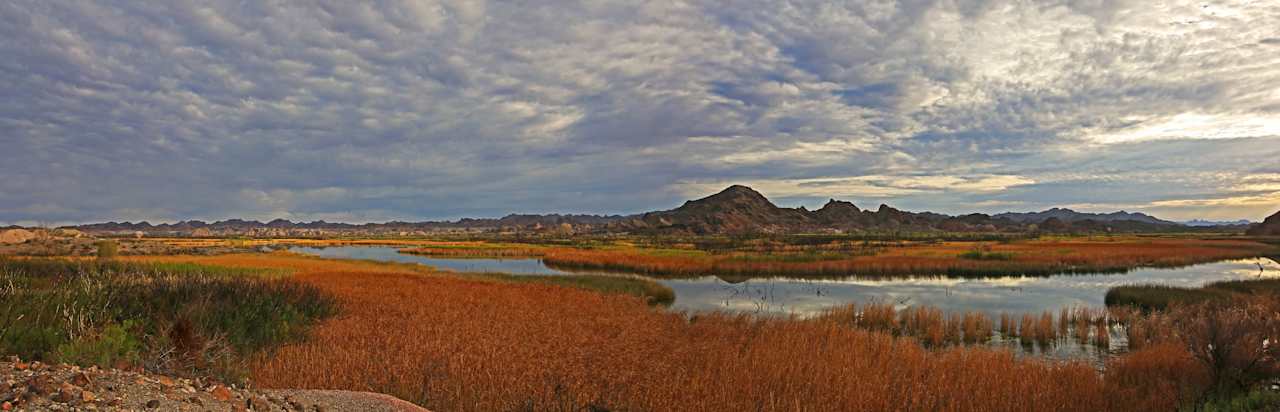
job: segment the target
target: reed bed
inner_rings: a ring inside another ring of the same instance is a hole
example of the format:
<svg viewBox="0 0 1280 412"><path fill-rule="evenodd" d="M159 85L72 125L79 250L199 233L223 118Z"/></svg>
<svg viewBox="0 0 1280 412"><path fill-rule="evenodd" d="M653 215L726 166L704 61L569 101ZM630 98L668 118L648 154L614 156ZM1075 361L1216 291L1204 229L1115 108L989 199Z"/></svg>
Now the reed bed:
<svg viewBox="0 0 1280 412"><path fill-rule="evenodd" d="M12 260L0 257L0 354L15 354L27 359L109 367L140 367L165 373L216 377L227 381L244 378L244 360L257 353L303 337L307 328L336 311L336 301L315 287L284 278L282 272L207 266L183 263L131 263L96 260L32 259Z"/></svg>
<svg viewBox="0 0 1280 412"><path fill-rule="evenodd" d="M526 245L500 245L481 243L470 243L454 244L434 244L411 248L399 249L400 253L428 256L432 256L456 258L534 258L543 256L545 251L544 247L533 247Z"/></svg>
<svg viewBox="0 0 1280 412"><path fill-rule="evenodd" d="M928 351L912 342L885 334L854 329L833 320L766 319L712 313L693 317L653 310L638 300L545 285L514 285L454 278L356 272L327 272L302 274L297 277L343 299L343 315L320 326L310 341L285 347L256 364L254 381L263 386L368 390L388 393L436 410L959 410L1100 410L1112 407L1105 380L1087 364L1017 360L1010 352L979 349ZM864 320L869 328L894 328L905 320L876 307ZM937 326L938 312L924 310L904 319L931 319L925 323Z"/></svg>
<svg viewBox="0 0 1280 412"><path fill-rule="evenodd" d="M590 249L556 248L546 250L544 260L548 265L563 269L619 271L669 277L695 277L715 275L813 277L840 277L844 276L885 277L921 275L943 275L961 277L982 277L1008 275L1044 276L1058 274L1091 273L1121 273L1137 267L1175 267L1235 258L1255 257L1274 251L1273 246L1255 242L1234 240L1140 239L1111 241L1072 240L1030 241L979 246L1003 258L997 259L975 259L966 254L976 247L973 242L915 243L886 248L874 254L837 253L805 254L792 258L788 254L764 255L748 252L713 254L653 254L644 249Z"/></svg>
<svg viewBox="0 0 1280 412"><path fill-rule="evenodd" d="M1090 323L1138 325L1123 331L1146 330L1152 342L1113 362L1101 373L1090 364L1019 359L1007 350L945 346L947 339L983 341L983 333L996 328L983 314L945 314L936 308L875 305L834 309L833 314L812 319L764 318L716 313L690 316L652 309L640 299L543 284L513 284L447 275L428 275L404 266L330 261L277 255L198 258L208 263L296 268L294 278L340 300L341 315L323 322L308 338L257 358L251 374L260 386L362 390L388 393L433 409L448 411L495 410L769 410L1130 411L1167 411L1200 404L1213 375L1188 346L1156 340L1166 334L1136 309L1114 308L1110 313L1074 308L1046 326L1043 316L1027 315L1022 321L1001 313L999 328L1002 335L1017 333L1065 338L1083 318ZM1061 323L1071 323L1068 334L1061 333ZM914 330L895 338L893 330Z"/></svg>

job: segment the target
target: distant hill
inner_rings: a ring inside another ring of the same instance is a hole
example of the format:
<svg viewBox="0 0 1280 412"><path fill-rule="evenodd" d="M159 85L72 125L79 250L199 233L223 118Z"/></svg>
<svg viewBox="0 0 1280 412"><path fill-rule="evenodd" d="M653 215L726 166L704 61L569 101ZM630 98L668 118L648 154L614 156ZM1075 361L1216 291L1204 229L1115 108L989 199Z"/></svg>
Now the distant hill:
<svg viewBox="0 0 1280 412"><path fill-rule="evenodd" d="M1248 235L1259 236L1280 236L1280 212L1278 212L1268 217L1262 222L1253 226L1246 232Z"/></svg>
<svg viewBox="0 0 1280 412"><path fill-rule="evenodd" d="M677 209L647 213L629 223L630 227L642 229L648 228L683 231L701 234L712 233L784 232L797 227L812 226L814 222L808 212L802 209L779 208L761 194L746 186L734 185L706 198L688 201Z"/></svg>
<svg viewBox="0 0 1280 412"><path fill-rule="evenodd" d="M1123 211L1103 214L1079 212L1070 209L1060 208L1054 208L1039 212L1019 213L1003 213L994 215L993 218L1001 218L1024 223L1036 223L1043 222L1051 218L1067 223L1089 220L1100 222L1108 222L1129 221L1161 225L1178 225L1178 223L1164 220L1142 213L1130 213Z"/></svg>
<svg viewBox="0 0 1280 412"><path fill-rule="evenodd" d="M332 223L323 221L299 222L278 219L266 222L233 219L209 223L195 220L166 224L108 222L72 227L90 233L130 235L140 232L151 235L203 237L207 236L310 237L336 235L419 236L437 232L570 233L707 234L836 233L927 233L931 232L968 233L1019 233L1042 232L1058 233L1145 232L1199 230L1220 230L1224 226L1193 227L1159 219L1142 213L1083 213L1061 208L1029 213L975 214L952 216L929 212L909 212L882 204L873 210L860 208L851 202L831 199L818 210L779 207L760 193L746 186L734 185L708 197L687 201L675 209L632 215L558 215L513 214L497 219L464 219L446 222L393 222L364 224ZM1242 231L1244 226L1227 226Z"/></svg>
<svg viewBox="0 0 1280 412"><path fill-rule="evenodd" d="M1182 222L1180 223L1187 226L1198 227L1223 226L1245 226L1252 225L1254 222L1248 220L1224 221L1213 221L1198 219Z"/></svg>
<svg viewBox="0 0 1280 412"><path fill-rule="evenodd" d="M820 209L811 211L801 208L779 208L761 194L746 186L734 185L716 194L688 202L676 209L648 213L608 225L609 230L637 232L679 232L693 234L776 233L839 233L871 231L953 232L1015 232L1038 231L1063 232L1080 231L1093 232L1120 231L1124 232L1168 230L1181 225L1138 213L1090 214L1061 209L1055 209L1037 214L1009 214L993 216L982 214L951 216L928 212L907 212L883 204L874 210L864 210L847 201L830 200Z"/></svg>

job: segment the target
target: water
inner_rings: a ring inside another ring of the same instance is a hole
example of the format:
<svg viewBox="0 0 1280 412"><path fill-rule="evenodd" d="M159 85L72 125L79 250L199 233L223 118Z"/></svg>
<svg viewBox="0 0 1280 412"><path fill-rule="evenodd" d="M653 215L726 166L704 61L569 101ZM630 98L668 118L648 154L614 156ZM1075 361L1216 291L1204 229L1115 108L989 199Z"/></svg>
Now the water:
<svg viewBox="0 0 1280 412"><path fill-rule="evenodd" d="M1216 281L1280 276L1280 263L1264 258L1209 263L1180 268L1157 269L1151 268L1137 269L1125 274L1063 275L1044 277L1005 277L982 279L923 277L892 279L868 279L816 280L781 278L759 278L738 282L711 276L694 279L653 279L675 290L676 298L670 309L681 311L729 310L757 313L811 315L833 306L854 302L863 303L875 301L899 306L926 305L937 307L947 312L984 311L994 319L1002 312L1013 314L1055 312L1064 307L1083 306L1101 308L1106 291L1111 287L1134 284L1158 284L1174 286L1193 287ZM426 264L440 269L464 272L497 272L517 274L563 275L571 273L547 267L539 259L462 259L403 254L393 247L346 246L323 248L292 248L297 252L333 258L349 258Z"/></svg>

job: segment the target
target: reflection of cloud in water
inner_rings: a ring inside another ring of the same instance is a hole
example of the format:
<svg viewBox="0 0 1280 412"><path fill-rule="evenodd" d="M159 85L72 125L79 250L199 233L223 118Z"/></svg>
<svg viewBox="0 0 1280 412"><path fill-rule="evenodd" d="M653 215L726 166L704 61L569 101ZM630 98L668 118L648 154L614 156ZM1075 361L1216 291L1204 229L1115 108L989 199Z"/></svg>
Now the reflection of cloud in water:
<svg viewBox="0 0 1280 412"><path fill-rule="evenodd" d="M1103 275L1065 275L1046 277L1015 277L975 279L931 277L880 280L866 279L828 279L814 280L779 278L747 280L737 284L728 284L713 277L685 280L667 280L663 282L677 291L677 299L673 307L679 310L743 310L751 312L790 313L810 315L830 307L854 302L863 303L875 301L903 306L912 305L930 305L948 311L976 310L991 313L1036 313L1074 306L1101 307L1107 289L1117 286L1135 284L1158 284L1189 287L1197 287L1213 281L1258 278L1260 264L1264 277L1280 277L1280 265L1273 261L1250 259L1206 264L1173 269L1137 269L1125 274Z"/></svg>
<svg viewBox="0 0 1280 412"><path fill-rule="evenodd" d="M1124 274L1090 275L1065 275L1046 277L950 278L938 276L888 279L851 278L847 279L805 279L783 278L756 279L742 277L659 280L677 292L673 309L691 311L714 310L811 315L833 306L854 302L863 303L875 301L903 306L912 305L931 305L947 311L979 310L994 314L1001 312L1018 313L1053 311L1070 306L1102 306L1105 290L1116 286L1138 284L1157 284L1188 287L1197 287L1209 282L1235 279L1280 278L1280 263L1266 258L1229 261L1168 269L1137 269ZM400 254L395 247L333 247L329 248L293 248L297 252L333 257L421 263L455 271L486 271L519 274L568 274L548 267L535 259L452 259Z"/></svg>

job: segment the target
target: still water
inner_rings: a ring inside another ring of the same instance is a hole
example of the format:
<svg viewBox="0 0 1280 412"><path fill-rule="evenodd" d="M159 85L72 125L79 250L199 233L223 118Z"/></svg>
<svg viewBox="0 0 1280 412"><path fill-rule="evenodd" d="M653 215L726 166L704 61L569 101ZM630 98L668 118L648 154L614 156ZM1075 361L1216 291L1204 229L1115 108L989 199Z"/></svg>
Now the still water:
<svg viewBox="0 0 1280 412"><path fill-rule="evenodd" d="M874 301L894 304L899 306L930 305L948 312L983 311L995 318L1002 312L1013 314L1053 311L1074 306L1102 307L1105 293L1110 287L1133 284L1154 284L1195 287L1214 281L1280 276L1280 265L1269 258L1217 262L1172 269L1138 268L1125 274L1065 275L1042 277L1005 277L982 279L935 277L918 277L894 279L866 279L814 280L783 278L760 278L743 281L728 281L714 276L692 279L653 279L675 290L676 299L670 308L680 311L724 310L764 313L810 315L832 306L853 302L864 303ZM454 259L402 254L394 247L349 246L345 247L313 248L297 247L292 251L326 257L361 259L425 264L439 269L463 272L492 272L553 275L571 273L547 267L539 259Z"/></svg>

